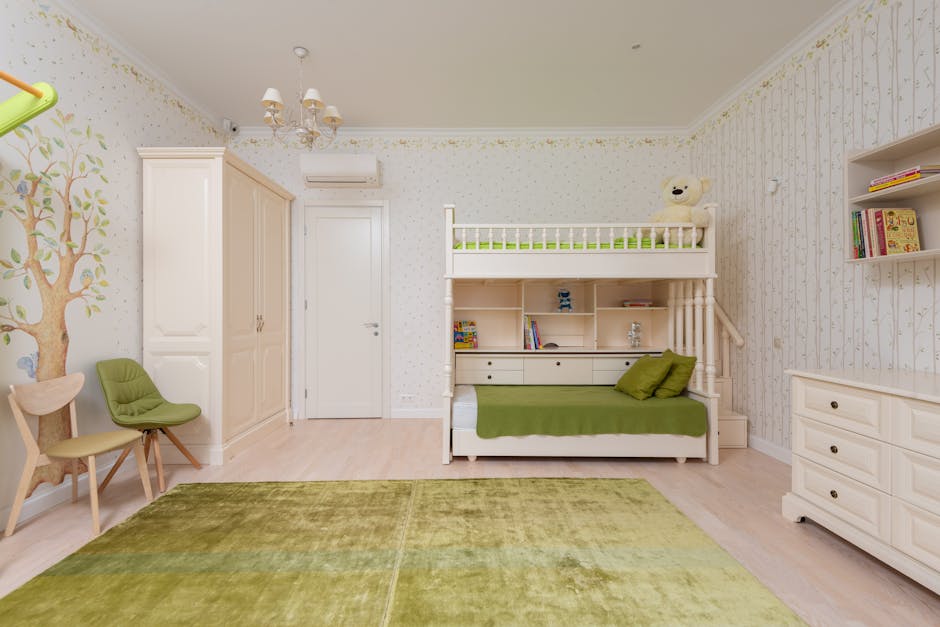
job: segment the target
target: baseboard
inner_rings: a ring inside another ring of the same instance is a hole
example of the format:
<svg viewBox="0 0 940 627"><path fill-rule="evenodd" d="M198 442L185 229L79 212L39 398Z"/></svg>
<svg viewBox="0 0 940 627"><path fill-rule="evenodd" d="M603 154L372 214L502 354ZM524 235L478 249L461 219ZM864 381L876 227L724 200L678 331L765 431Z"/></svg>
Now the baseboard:
<svg viewBox="0 0 940 627"><path fill-rule="evenodd" d="M67 474L63 482L55 486L47 484L41 484L32 495L25 500L18 519L18 525L58 505L71 501L71 475ZM88 476L86 472L79 476L79 500L84 499L87 503L88 491ZM99 486L115 463L113 461L96 469L97 482ZM5 527L12 508L12 504L0 508L0 519ZM134 468L136 477L136 465L132 456L116 474L115 478L122 476L127 468Z"/></svg>
<svg viewBox="0 0 940 627"><path fill-rule="evenodd" d="M791 465L791 451L788 449L762 438L750 435L748 437L748 446L760 452L770 456L786 464Z"/></svg>
<svg viewBox="0 0 940 627"><path fill-rule="evenodd" d="M392 408L390 418L395 419L407 419L411 418L430 419L441 419L443 411L441 408Z"/></svg>

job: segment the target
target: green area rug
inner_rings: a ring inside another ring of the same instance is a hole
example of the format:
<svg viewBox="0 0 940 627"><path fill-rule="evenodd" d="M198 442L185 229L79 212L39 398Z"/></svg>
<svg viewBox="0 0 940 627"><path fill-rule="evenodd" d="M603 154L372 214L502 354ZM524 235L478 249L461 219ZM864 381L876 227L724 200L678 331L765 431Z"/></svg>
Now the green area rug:
<svg viewBox="0 0 940 627"><path fill-rule="evenodd" d="M467 480L182 484L0 601L0 624L124 625L141 624L178 625L416 625L778 625L803 624L777 598L643 479L479 479Z"/></svg>

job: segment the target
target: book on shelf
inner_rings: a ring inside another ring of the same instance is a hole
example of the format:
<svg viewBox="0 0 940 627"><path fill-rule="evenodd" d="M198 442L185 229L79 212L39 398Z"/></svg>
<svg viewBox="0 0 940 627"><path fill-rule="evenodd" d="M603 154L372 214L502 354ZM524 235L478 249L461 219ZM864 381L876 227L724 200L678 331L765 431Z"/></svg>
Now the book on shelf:
<svg viewBox="0 0 940 627"><path fill-rule="evenodd" d="M529 350L534 350L542 348L541 339L539 333L537 322L526 315L524 319L523 337L524 341L524 349Z"/></svg>
<svg viewBox="0 0 940 627"><path fill-rule="evenodd" d="M869 208L855 211L851 215L852 224L853 258L858 259L914 252L921 250L915 210L909 208Z"/></svg>
<svg viewBox="0 0 940 627"><path fill-rule="evenodd" d="M869 191L876 191L882 188L910 180L914 180L924 175L940 173L940 164L933 164L929 165L919 165L872 179L869 185Z"/></svg>
<svg viewBox="0 0 940 627"><path fill-rule="evenodd" d="M465 320L461 320L453 322L453 327L454 349L473 349L478 348L478 339L475 321Z"/></svg>

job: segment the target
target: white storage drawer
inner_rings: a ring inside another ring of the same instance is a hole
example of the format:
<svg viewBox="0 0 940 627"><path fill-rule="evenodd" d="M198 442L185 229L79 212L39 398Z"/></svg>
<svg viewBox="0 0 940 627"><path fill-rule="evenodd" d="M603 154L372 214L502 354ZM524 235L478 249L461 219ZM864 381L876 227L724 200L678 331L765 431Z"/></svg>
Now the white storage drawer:
<svg viewBox="0 0 940 627"><path fill-rule="evenodd" d="M892 533L891 544L896 548L933 569L940 569L940 517L908 503L900 499L894 499L892 506Z"/></svg>
<svg viewBox="0 0 940 627"><path fill-rule="evenodd" d="M457 371L464 370L523 370L523 358L514 356L486 355L464 355L458 354L456 358Z"/></svg>
<svg viewBox="0 0 940 627"><path fill-rule="evenodd" d="M618 371L621 375L632 366L643 355L625 355L619 356L597 357L593 358L593 369L600 371Z"/></svg>
<svg viewBox="0 0 940 627"><path fill-rule="evenodd" d="M892 414L893 430L892 439L894 444L920 452L936 456L940 453L940 405L907 398L893 397Z"/></svg>
<svg viewBox="0 0 940 627"><path fill-rule="evenodd" d="M880 394L859 388L847 387L814 380L794 378L793 385L793 412L838 427L864 435L887 440L889 423L887 419L889 408L888 397Z"/></svg>
<svg viewBox="0 0 940 627"><path fill-rule="evenodd" d="M545 357L533 357L527 356L524 361L524 384L529 385L591 385L593 381L592 359L588 357L573 357L567 356Z"/></svg>
<svg viewBox="0 0 940 627"><path fill-rule="evenodd" d="M901 498L940 516L940 459L926 456L899 448L894 448L892 462L892 495L897 498Z"/></svg>
<svg viewBox="0 0 940 627"><path fill-rule="evenodd" d="M882 442L806 418L799 416L794 419L794 434L793 451L797 454L885 492L890 490L890 474L891 462L890 447Z"/></svg>
<svg viewBox="0 0 940 627"><path fill-rule="evenodd" d="M798 456L794 455L792 461L792 492L817 505L861 530L890 543L890 521L891 499L889 495Z"/></svg>
<svg viewBox="0 0 940 627"><path fill-rule="evenodd" d="M463 370L458 367L455 379L457 384L482 384L505 385L519 385L523 384L523 370Z"/></svg>

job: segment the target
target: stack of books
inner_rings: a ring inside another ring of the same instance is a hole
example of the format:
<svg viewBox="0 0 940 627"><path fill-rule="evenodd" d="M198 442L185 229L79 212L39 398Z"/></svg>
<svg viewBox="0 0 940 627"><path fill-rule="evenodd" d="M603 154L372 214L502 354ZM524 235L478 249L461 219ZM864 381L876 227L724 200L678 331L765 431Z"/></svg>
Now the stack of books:
<svg viewBox="0 0 940 627"><path fill-rule="evenodd" d="M524 349L529 350L540 349L542 348L542 344L537 322L528 316L524 316L524 327L523 331L524 341Z"/></svg>
<svg viewBox="0 0 940 627"><path fill-rule="evenodd" d="M473 349L478 348L478 339L475 321L460 320L453 323L454 349Z"/></svg>
<svg viewBox="0 0 940 627"><path fill-rule="evenodd" d="M869 192L877 191L919 179L928 176L940 173L940 165L919 165L883 176L871 180L868 189Z"/></svg>
<svg viewBox="0 0 940 627"><path fill-rule="evenodd" d="M909 208L872 208L852 212L853 256L858 259L920 251L920 243L915 211Z"/></svg>

